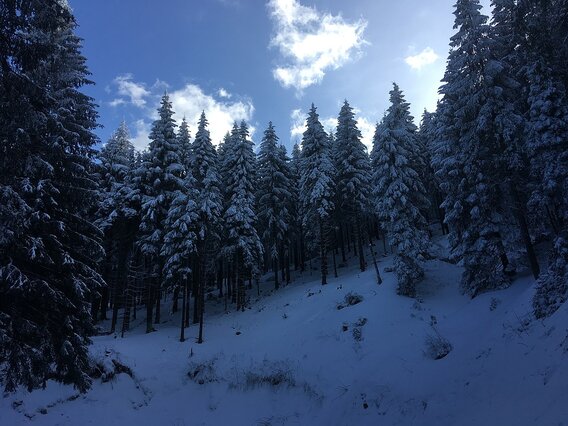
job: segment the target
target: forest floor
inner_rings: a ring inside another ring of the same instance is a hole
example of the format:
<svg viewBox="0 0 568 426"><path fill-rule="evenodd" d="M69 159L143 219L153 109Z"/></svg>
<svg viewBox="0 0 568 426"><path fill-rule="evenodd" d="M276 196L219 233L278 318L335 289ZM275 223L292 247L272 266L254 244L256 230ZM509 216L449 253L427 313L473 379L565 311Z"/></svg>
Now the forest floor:
<svg viewBox="0 0 568 426"><path fill-rule="evenodd" d="M396 280L393 272L383 272L392 265L392 257L379 257L383 285L377 285L373 265L360 274L354 260L339 269L339 278L330 278L327 286L321 286L317 269L298 276L294 283L274 292L270 280L264 281L260 298L254 291L248 311L224 313L224 300L208 301L204 344L196 344L197 327L193 325L186 331L187 341L179 343L179 314L168 314L169 304L164 304L163 321L154 333L146 334L142 309L132 331L123 338L111 335L94 337L91 349L92 356L111 370L114 363L131 369L105 382L97 378L88 394L79 394L71 387L49 382L46 389L28 393L23 391L0 398L0 425L172 425L501 425L568 425L568 303L544 322L535 320L530 313L535 281L529 275L518 277L509 289L483 294L472 300L458 291L461 268L439 259L426 261L426 278L420 285L417 300L396 296ZM438 360L432 358L443 354L449 343L453 350ZM443 258L444 240L438 240L438 252Z"/></svg>

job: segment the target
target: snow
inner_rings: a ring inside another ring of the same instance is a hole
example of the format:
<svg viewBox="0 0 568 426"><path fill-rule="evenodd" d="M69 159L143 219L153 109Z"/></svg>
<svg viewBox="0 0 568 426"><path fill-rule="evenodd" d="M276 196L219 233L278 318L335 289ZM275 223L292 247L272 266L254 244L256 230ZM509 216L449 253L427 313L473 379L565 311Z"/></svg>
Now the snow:
<svg viewBox="0 0 568 426"><path fill-rule="evenodd" d="M339 269L339 278L329 277L329 285L320 286L317 264L288 286L274 293L271 282L263 281L261 297L253 296L248 311L224 313L224 300L209 300L207 307L204 344L194 344L198 328L192 325L185 333L191 338L180 344L177 315L167 315L154 333L144 334L145 319L141 310L131 332L121 339L112 335L95 337L90 349L92 356L110 365L112 358L131 368L134 377L121 373L105 384L96 378L92 390L82 396L68 386L49 382L46 389L27 393L23 391L0 398L0 425L218 425L292 424L309 425L467 425L492 424L537 425L561 424L568 419L568 304L547 319L539 322L529 315L535 282L529 275L517 278L509 289L485 293L474 299L459 294L460 267L438 259L425 261L425 280L419 284L417 300L396 295L396 281L392 271L392 256L379 257L383 285L377 286L373 268L360 274L356 258ZM445 357L436 361L427 356L426 338L437 332L451 343L453 350ZM362 296L362 302L347 306L344 297L350 293ZM446 241L436 240L440 259L447 253ZM198 372L192 380L187 374Z"/></svg>

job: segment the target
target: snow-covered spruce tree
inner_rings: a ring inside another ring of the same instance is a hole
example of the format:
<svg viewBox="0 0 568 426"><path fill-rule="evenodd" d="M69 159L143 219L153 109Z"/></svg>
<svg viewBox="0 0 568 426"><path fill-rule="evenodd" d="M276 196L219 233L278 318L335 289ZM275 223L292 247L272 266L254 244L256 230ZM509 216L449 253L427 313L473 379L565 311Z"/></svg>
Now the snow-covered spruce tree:
<svg viewBox="0 0 568 426"><path fill-rule="evenodd" d="M76 24L70 8L64 2L31 0L26 2L3 2L0 32L0 145L0 354L0 382L7 391L14 391L20 384L30 389L44 385L49 378L73 384L83 392L89 387L88 335L92 330L89 301L93 294L106 285L96 269L104 254L100 241L102 234L88 219L97 199L92 160L97 139L93 132L97 116L93 99L80 92L82 85L91 84L85 58L80 54L81 40L74 33Z"/></svg>
<svg viewBox="0 0 568 426"><path fill-rule="evenodd" d="M198 124L198 128L191 152L192 164L192 173L195 183L197 211L198 215L196 233L197 255L196 270L194 274L198 279L199 283L197 294L199 298L198 310L200 327L198 342L202 343L205 284L206 280L214 271L215 252L219 249L220 231L220 221L223 210L223 201L221 191L221 183L218 168L217 153L211 141L210 134L207 128L208 122L203 111Z"/></svg>
<svg viewBox="0 0 568 426"><path fill-rule="evenodd" d="M184 167L180 164L178 140L175 131L175 123L171 103L167 94L165 94L158 109L159 117L153 124L150 136L149 149L138 171L143 185L141 220L138 244L145 258L147 273L145 288L147 315L147 333L152 331L152 321L153 305L156 304L156 322L159 322L160 312L160 295L166 259L162 254L166 230L164 226L168 211L173 200L178 195L177 191L184 190L184 185L181 177Z"/></svg>
<svg viewBox="0 0 568 426"><path fill-rule="evenodd" d="M164 230L163 243L160 254L164 260L163 277L167 283L174 285L181 285L183 297L180 342L185 340L184 332L186 324L186 315L188 292L188 279L192 272L191 261L196 250L196 230L199 217L198 209L195 200L197 195L194 186L194 180L192 174L187 174L183 180L183 187L174 191L164 224Z"/></svg>
<svg viewBox="0 0 568 426"><path fill-rule="evenodd" d="M124 120L99 153L101 175L100 188L102 198L100 207L97 212L98 219L97 224L104 232L104 244L106 251L106 257L103 270L103 276L107 284L107 288L103 289L102 297L93 299L92 313L95 319L100 308L101 318L106 318L107 303L112 300L113 310L111 324L111 332L115 332L119 308L131 301L123 300L125 295L129 261L139 223L140 198L139 193L132 184L135 155L135 150L129 139L129 132Z"/></svg>
<svg viewBox="0 0 568 426"><path fill-rule="evenodd" d="M311 250L318 248L319 252L321 272L321 279L322 285L327 284L328 267L327 262L327 238L329 230L329 224L334 205L333 201L334 193L333 180L334 168L331 158L331 150L328 137L320 121L314 105L312 104L307 118L305 131L302 140L300 190L300 202L303 226L306 231L306 239Z"/></svg>
<svg viewBox="0 0 568 426"><path fill-rule="evenodd" d="M361 141L361 133L357 126L352 107L345 101L339 113L334 147L335 151L333 155L336 160L336 187L338 203L337 207L339 219L353 230L353 243L357 245L357 250L359 257L359 265L362 272L366 267L363 245L367 232L365 224L365 220L370 210L370 206L368 197L370 193L370 163L365 145Z"/></svg>
<svg viewBox="0 0 568 426"><path fill-rule="evenodd" d="M288 154L284 145L279 145L278 150L279 157L282 168L282 172L285 177L286 191L282 193L282 202L286 205L287 215L287 229L280 253L281 251L281 261L280 259L282 281L286 281L288 285L291 279L290 268L292 249L292 240L293 236L292 231L292 212L297 202L297 197L295 183L295 177L292 170L292 161Z"/></svg>
<svg viewBox="0 0 568 426"><path fill-rule="evenodd" d="M429 240L424 217L422 216L419 206L425 203L425 190L417 171L413 167L411 146L415 144L416 134L409 111L409 104L405 101L402 93L395 83L390 95L391 105L381 123L376 129L373 141L372 161L374 169L372 179L374 199L376 212L386 232L389 243L395 253L394 264L398 282L397 292L402 295L414 297L416 293L416 284L422 278L424 273L421 263L423 256L428 251Z"/></svg>
<svg viewBox="0 0 568 426"><path fill-rule="evenodd" d="M287 245L288 230L290 222L289 201L291 196L290 189L289 175L284 154L284 159L277 144L278 138L271 121L270 121L262 139L258 155L258 175L257 190L258 220L262 235L262 239L266 257L274 272L275 288L279 288L278 272L283 265L278 263L285 257L283 252Z"/></svg>
<svg viewBox="0 0 568 426"><path fill-rule="evenodd" d="M488 29L487 50L482 77L483 96L479 111L479 136L483 141L487 155L492 155L490 173L502 194L499 210L502 215L501 233L509 261L514 265L526 257L534 276L538 278L540 270L529 229L526 205L529 193L528 187L529 167L528 153L526 141L526 119L523 112L526 108L518 78L522 62L518 53L518 47L523 38L515 28L518 17L515 0L493 0L492 19Z"/></svg>
<svg viewBox="0 0 568 426"><path fill-rule="evenodd" d="M231 267L236 277L236 297L237 309L244 309L246 304L245 279L258 274L259 270L259 264L263 255L263 248L256 227L257 218L255 210L254 182L255 174L255 155L253 151L253 144L248 135L248 128L244 120L239 126L235 123L228 145L224 154L224 167L227 181L225 181L226 204L223 219L225 227L224 244L222 254L232 259Z"/></svg>
<svg viewBox="0 0 568 426"><path fill-rule="evenodd" d="M184 116L181 123L177 133L179 148L179 155L180 163L184 169L183 174L184 178L190 171L192 162L191 155L192 148L191 137L188 124Z"/></svg>
<svg viewBox="0 0 568 426"><path fill-rule="evenodd" d="M488 86L485 80L485 74L488 56L487 27L487 18L480 13L481 7L478 0L458 0L454 10L456 34L451 38L451 47L446 70L440 92L444 96L438 107L438 147L433 159L437 174L442 181L442 189L445 194L443 206L450 231L450 243L453 257L462 259L465 269L462 279L462 289L473 297L483 291L508 286L509 279L505 272L508 262L501 232L504 222L500 202L503 196L499 183L497 172L501 166L502 150L486 128L488 117L482 109L487 105Z"/></svg>
<svg viewBox="0 0 568 426"><path fill-rule="evenodd" d="M290 164L291 204L291 228L290 237L292 241L294 261L294 266L297 271L298 267L303 273L305 266L304 228L303 230L302 221L300 201L300 179L302 166L301 165L301 151L299 145L296 143L293 148Z"/></svg>
<svg viewBox="0 0 568 426"><path fill-rule="evenodd" d="M531 155L531 175L534 181L530 204L548 218L553 235L553 249L550 254L549 268L539 281L539 286L533 302L536 315L540 317L549 315L568 299L567 273L568 268L568 97L564 85L552 76L552 72L543 63L535 62L529 70L531 83L528 94L529 112L529 148Z"/></svg>

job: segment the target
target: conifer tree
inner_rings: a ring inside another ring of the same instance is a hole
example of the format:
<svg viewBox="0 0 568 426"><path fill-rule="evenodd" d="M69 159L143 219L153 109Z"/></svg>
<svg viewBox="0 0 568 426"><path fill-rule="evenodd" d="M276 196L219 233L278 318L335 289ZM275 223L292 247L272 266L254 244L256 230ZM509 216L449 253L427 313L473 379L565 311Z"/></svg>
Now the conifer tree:
<svg viewBox="0 0 568 426"><path fill-rule="evenodd" d="M221 183L219 178L217 153L211 141L210 134L207 128L208 122L203 111L198 124L198 128L191 152L192 164L192 173L195 183L198 220L197 225L197 251L198 259L196 263L197 269L195 273L199 281L198 296L200 301L199 306L199 316L200 328L198 342L203 340L203 325L205 280L213 271L214 252L218 249L220 236L220 221L222 213L223 203L221 192Z"/></svg>
<svg viewBox="0 0 568 426"><path fill-rule="evenodd" d="M106 318L106 310L110 299L113 307L110 332L114 332L117 324L119 308L124 305L124 295L128 272L128 267L137 229L139 225L139 213L140 205L139 194L133 186L133 176L135 156L135 150L129 139L128 129L124 120L99 153L101 175L100 186L102 194L102 201L101 206L97 212L98 219L97 224L105 233L104 244L107 256L103 270L103 275L108 286L104 291L101 299L94 299L92 311L95 317L100 307L102 318Z"/></svg>
<svg viewBox="0 0 568 426"><path fill-rule="evenodd" d="M7 391L13 391L21 384L30 390L45 384L48 379L71 383L84 392L90 385L87 345L92 328L89 303L91 296L105 285L96 268L104 253L100 244L101 232L88 220L95 207L97 189L92 162L97 114L93 99L79 91L83 85L91 84L85 58L80 54L81 40L74 33L76 24L70 8L63 2L31 0L27 2L3 2L0 32L0 150L0 272L0 382Z"/></svg>
<svg viewBox="0 0 568 426"><path fill-rule="evenodd" d="M451 49L440 93L444 96L439 106L438 117L440 126L439 143L434 159L437 174L444 180L442 189L445 193L445 199L442 205L446 213L446 220L450 229L450 243L454 257L463 260L465 271L462 278L462 289L473 297L483 291L508 285L510 280L506 274L509 262L501 233L505 222L500 205L503 195L495 173L501 165L502 151L490 133L485 107L489 88L485 81L485 67L488 61L487 18L480 13L481 7L478 0L458 0L454 10L456 34L451 38Z"/></svg>
<svg viewBox="0 0 568 426"><path fill-rule="evenodd" d="M291 210L292 220L291 239L293 240L295 269L299 267L301 272L304 272L305 265L304 229L302 223L300 200L300 180L302 167L301 162L301 151L299 145L296 143L293 148L292 153L292 157L290 163L291 202L292 205Z"/></svg>
<svg viewBox="0 0 568 426"><path fill-rule="evenodd" d="M171 203L184 186L181 176L183 172L183 167L180 163L178 141L175 131L175 123L171 103L167 94L163 95L158 112L160 117L153 123L150 139L149 150L139 170L144 187L144 193L142 197L140 235L138 243L145 258L148 276L146 282L147 332L152 332L152 322L153 304L156 304L156 322L159 322L161 285L163 280L164 265L166 260L162 254L166 231L164 226Z"/></svg>
<svg viewBox="0 0 568 426"><path fill-rule="evenodd" d="M259 261L264 251L256 227L257 218L255 210L254 184L255 172L255 155L253 151L253 144L248 135L248 128L244 120L240 127L235 123L225 154L224 168L226 175L226 205L223 217L225 225L225 243L223 254L232 259L232 266L236 276L236 295L237 309L244 310L246 302L245 287L245 279L258 274L259 270Z"/></svg>
<svg viewBox="0 0 568 426"><path fill-rule="evenodd" d="M184 116L179 128L177 135L178 139L180 163L184 169L183 177L190 172L192 161L191 155L192 147L191 140L191 136L187 122Z"/></svg>
<svg viewBox="0 0 568 426"><path fill-rule="evenodd" d="M337 208L339 216L354 232L354 241L357 245L357 250L359 257L359 264L361 271L365 270L366 264L363 249L363 243L365 230L363 224L365 217L369 211L369 204L368 195L370 191L370 164L365 145L361 141L361 132L358 130L352 107L345 101L339 114L335 141L333 145L335 149L334 157L336 161L337 186L336 190L338 202Z"/></svg>
<svg viewBox="0 0 568 426"><path fill-rule="evenodd" d="M412 161L413 155L411 148L415 143L416 136L409 110L409 104L405 101L402 93L395 83L389 97L391 104L381 124L377 126L373 141L373 163L374 171L372 179L376 212L386 231L389 242L395 253L394 264L398 282L398 294L412 297L416 296L416 285L424 273L421 263L428 248L429 242L425 221L418 206L425 203L425 190Z"/></svg>
<svg viewBox="0 0 568 426"><path fill-rule="evenodd" d="M329 229L329 224L334 206L333 199L334 195L333 180L334 167L331 158L331 150L328 137L323 128L315 107L312 103L306 122L307 127L302 138L300 190L300 203L302 214L302 223L306 233L306 239L309 243L311 249L318 247L319 251L322 285L327 284L328 269L327 264L327 240Z"/></svg>
<svg viewBox="0 0 568 426"><path fill-rule="evenodd" d="M280 268L284 266L280 263L284 256L284 251L287 246L287 242L290 219L289 204L291 196L290 191L289 173L287 169L285 150L283 155L277 143L278 139L271 121L268 126L264 133L258 156L258 187L257 191L258 207L258 217L264 245L265 253L270 261L274 272L275 288L279 288L278 274Z"/></svg>

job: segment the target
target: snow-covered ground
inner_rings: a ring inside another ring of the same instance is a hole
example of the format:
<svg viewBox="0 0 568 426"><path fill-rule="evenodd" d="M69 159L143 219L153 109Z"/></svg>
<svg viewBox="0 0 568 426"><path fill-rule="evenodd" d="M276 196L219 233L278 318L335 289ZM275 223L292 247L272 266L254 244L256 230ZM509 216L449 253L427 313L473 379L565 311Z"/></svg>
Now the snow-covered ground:
<svg viewBox="0 0 568 426"><path fill-rule="evenodd" d="M328 286L320 286L318 271L304 273L291 285L269 295L270 282L264 285L265 297L254 298L248 311L223 313L223 301L209 302L204 344L195 344L196 326L189 327L187 342L179 343L178 315L168 316L155 333L144 335L144 320L141 316L135 329L125 337L103 336L94 338L92 356L110 365L113 359L131 368L132 376L122 373L106 383L96 380L91 391L81 396L70 387L49 382L47 390L13 394L0 399L0 425L195 425L568 425L568 305L545 321L535 321L529 314L534 282L529 276L520 278L507 290L484 294L472 300L458 292L460 267L438 260L428 261L418 300L396 296L394 274L382 272L393 260L389 257L379 259L384 283L378 287L372 267L360 274L354 265L339 269L340 278L330 278ZM434 361L428 354L427 336L445 338L454 348L446 357ZM360 303L340 308L349 292L363 297Z"/></svg>

